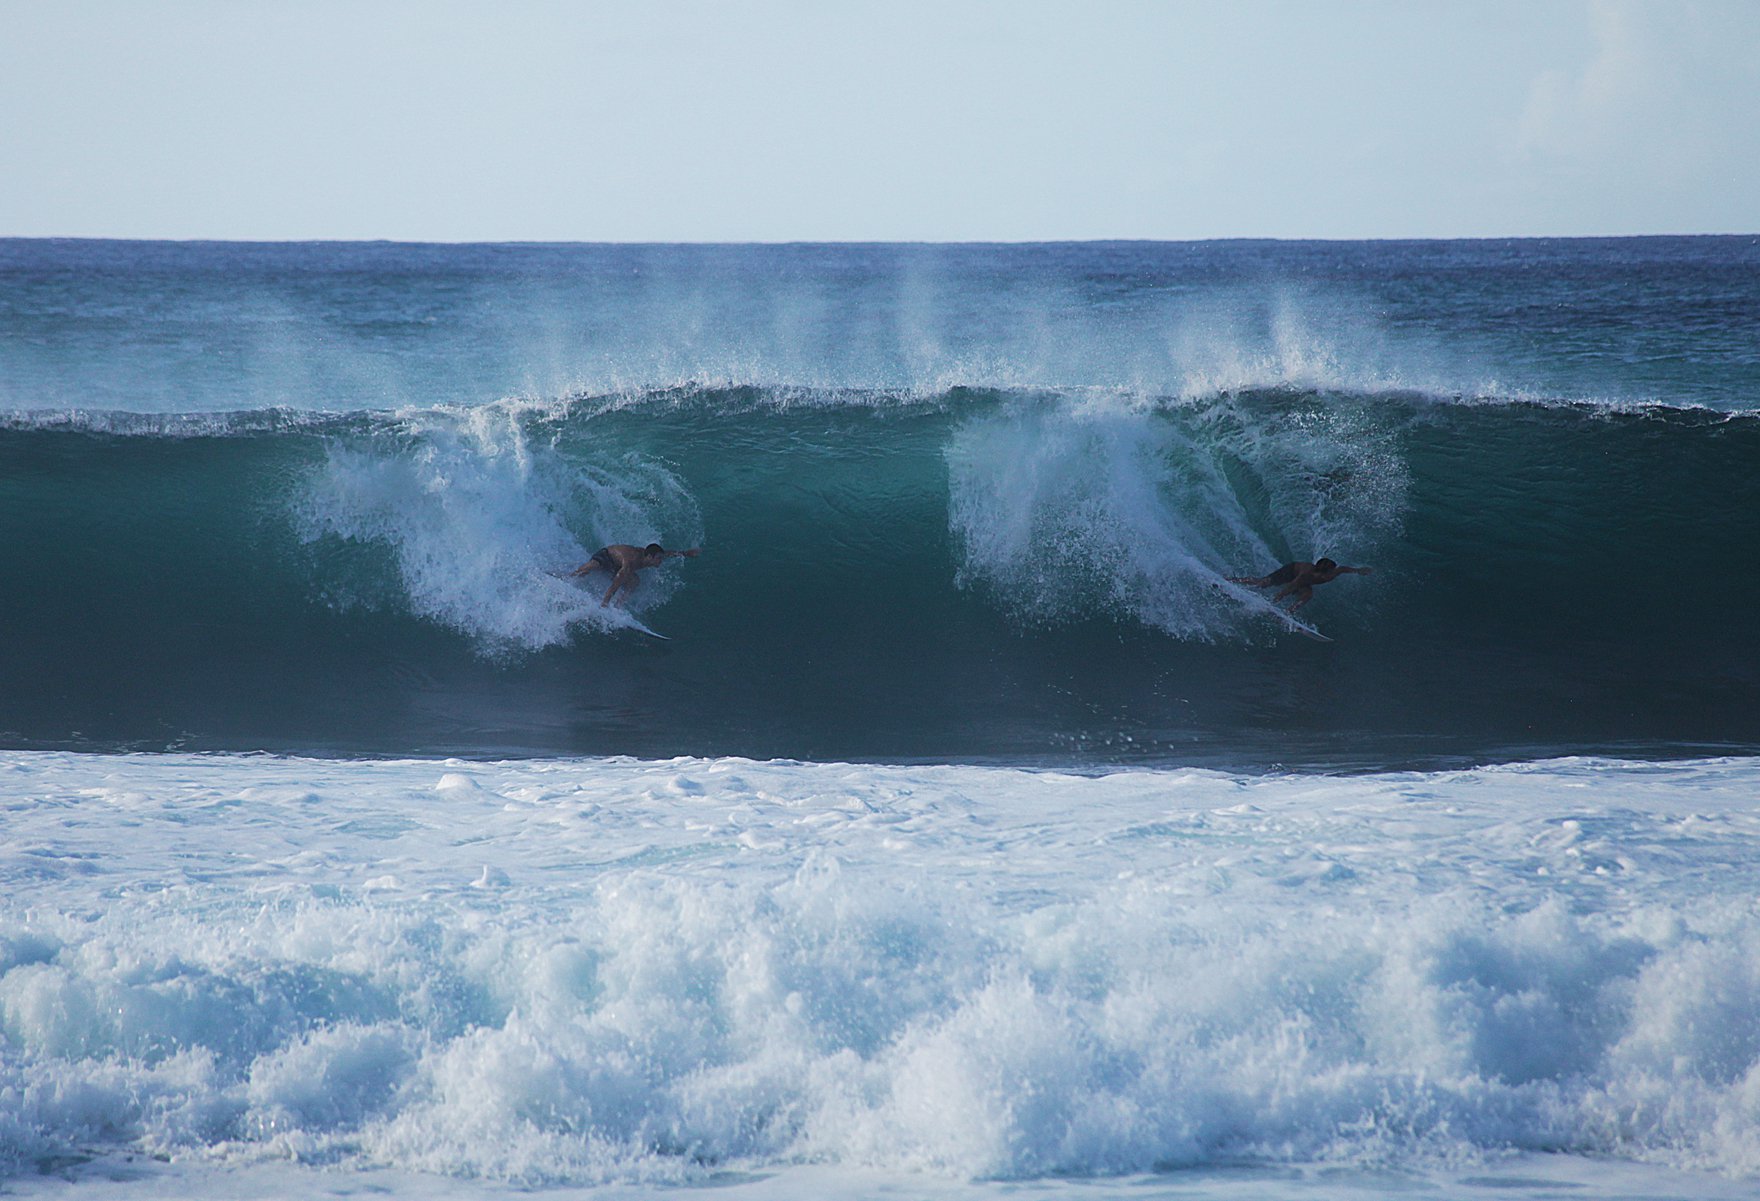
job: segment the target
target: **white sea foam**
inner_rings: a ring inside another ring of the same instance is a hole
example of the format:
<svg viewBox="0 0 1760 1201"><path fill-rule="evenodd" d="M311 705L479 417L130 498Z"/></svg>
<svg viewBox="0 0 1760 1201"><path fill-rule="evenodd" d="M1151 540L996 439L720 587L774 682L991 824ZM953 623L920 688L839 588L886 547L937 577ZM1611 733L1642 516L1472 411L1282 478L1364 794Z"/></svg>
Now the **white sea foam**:
<svg viewBox="0 0 1760 1201"><path fill-rule="evenodd" d="M46 1164L100 1192L132 1154L140 1191L243 1194L302 1164L420 1196L454 1185L636 1188L761 1172L786 1196L858 1192L876 1180L954 1196L966 1180L1068 1181L1171 1170L1200 1196L1233 1195L1203 1171L1259 1164L1257 1195L1329 1195L1355 1171L1492 1180L1529 1154L1565 1153L1515 1178L1581 1184L1617 1161L1628 1168L1597 1196L1675 1188L1710 1196L1760 1177L1760 768L1751 759L1658 765L1573 760L1457 773L1257 778L1177 769L1090 778L977 767L899 768L720 761L340 762L246 757L0 755L0 1156L18 1183Z"/></svg>

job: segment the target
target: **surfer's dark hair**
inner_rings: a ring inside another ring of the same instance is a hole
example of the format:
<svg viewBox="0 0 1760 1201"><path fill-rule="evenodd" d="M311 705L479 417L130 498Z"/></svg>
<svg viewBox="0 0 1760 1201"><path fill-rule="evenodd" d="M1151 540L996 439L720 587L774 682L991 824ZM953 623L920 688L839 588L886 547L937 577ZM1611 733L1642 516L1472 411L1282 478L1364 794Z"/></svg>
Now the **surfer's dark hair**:
<svg viewBox="0 0 1760 1201"><path fill-rule="evenodd" d="M1335 562L1331 558L1323 557L1315 562L1316 568L1325 569L1337 566Z"/></svg>
<svg viewBox="0 0 1760 1201"><path fill-rule="evenodd" d="M645 548L647 553L652 554L661 554L665 553L663 546L658 543L651 543Z"/></svg>

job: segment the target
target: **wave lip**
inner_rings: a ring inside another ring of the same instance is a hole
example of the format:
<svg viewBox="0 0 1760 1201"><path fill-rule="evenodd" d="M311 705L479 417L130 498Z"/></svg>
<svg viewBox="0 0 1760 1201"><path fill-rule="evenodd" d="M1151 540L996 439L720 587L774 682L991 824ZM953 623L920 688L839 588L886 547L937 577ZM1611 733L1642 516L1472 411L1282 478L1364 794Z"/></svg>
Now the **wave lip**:
<svg viewBox="0 0 1760 1201"><path fill-rule="evenodd" d="M274 407L228 411L176 412L140 412L127 410L71 408L0 410L0 431L56 431L132 437L187 438L241 437L310 431L319 432L345 427L361 419L348 413Z"/></svg>

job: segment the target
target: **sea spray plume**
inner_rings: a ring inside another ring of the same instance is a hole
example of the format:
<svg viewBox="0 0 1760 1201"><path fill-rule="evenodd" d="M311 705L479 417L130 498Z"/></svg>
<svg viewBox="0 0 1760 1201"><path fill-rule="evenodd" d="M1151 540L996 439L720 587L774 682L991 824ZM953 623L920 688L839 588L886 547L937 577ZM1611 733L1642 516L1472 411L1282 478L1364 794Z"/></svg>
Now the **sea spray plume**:
<svg viewBox="0 0 1760 1201"><path fill-rule="evenodd" d="M1146 619L1181 638L1214 638L1225 620L1225 598L1206 595L1204 561L1231 544L1253 549L1259 543L1213 466L1176 427L1118 397L1084 402L1049 398L966 421L955 433L948 454L952 486L950 523L962 548L961 585L983 583L1016 618L1028 624L1052 624L1105 614Z"/></svg>
<svg viewBox="0 0 1760 1201"><path fill-rule="evenodd" d="M900 390L919 395L958 386L1027 389L1103 387L1193 397L1225 389L1268 386L1380 389L1392 382L1460 391L1479 368L1446 367L1448 357L1409 328L1394 335L1380 322L1374 300L1333 285L1295 285L1274 276L1211 287L1160 272L1122 269L1082 279L1034 263L1019 271L987 268L981 255L930 247L849 249L840 256L804 246L764 270L725 247L694 250L692 270L649 262L632 263L624 273L506 285L490 311L532 313L497 332L528 390L565 386L583 393L662 388L688 381L767 388Z"/></svg>
<svg viewBox="0 0 1760 1201"><path fill-rule="evenodd" d="M1479 379L1482 367L1463 363L1413 330L1403 330L1394 338L1363 297L1278 281L1183 298L1135 316L1134 327L1118 340L1135 365L1128 382L1135 390L1199 401L1221 394L1260 390L1368 394L1416 391L1448 396L1469 388L1467 381Z"/></svg>
<svg viewBox="0 0 1760 1201"><path fill-rule="evenodd" d="M955 429L949 445L950 527L961 549L960 586L980 585L1023 625L1051 625L1106 615L1131 618L1182 639L1209 641L1247 634L1257 609L1217 585L1236 563L1279 563L1311 548L1349 547L1361 554L1398 532L1407 476L1392 436L1379 430L1366 413L1319 397L1218 397L1201 404L1159 403L1125 395L1094 393L1078 397L1042 396L968 419Z"/></svg>
<svg viewBox="0 0 1760 1201"><path fill-rule="evenodd" d="M1399 438L1398 421L1359 398L1314 395L1294 397L1273 393L1241 397L1237 447L1247 463L1253 464L1265 496L1268 517L1276 529L1289 532L1285 540L1290 551L1312 548L1315 553L1350 548L1353 555L1398 538L1408 500L1410 474Z"/></svg>
<svg viewBox="0 0 1760 1201"><path fill-rule="evenodd" d="M692 380L918 391L939 386L1114 387L1181 397L1273 385L1377 391L1396 386L1448 396L1522 396L1751 408L1756 376L1748 356L1752 244L1712 238L1689 244L1663 238L1620 245L1162 244L1059 246L744 247L64 244L16 241L0 251L14 322L0 386L11 407L225 410L263 402L302 408L380 408L413 402L470 403L516 391L614 392ZM1627 286L1653 267L1685 288ZM1683 316L1694 314L1688 348L1670 342ZM59 323L54 338L32 333L40 321Z"/></svg>
<svg viewBox="0 0 1760 1201"><path fill-rule="evenodd" d="M409 610L466 635L486 654L501 655L561 644L576 625L603 626L610 620L585 592L555 578L554 572L580 563L594 546L631 537L650 542L667 530L697 539L701 523L689 492L668 469L633 453L570 459L528 435L527 418L542 422L546 413L529 415L521 405L493 405L461 410L435 409L406 413L390 425L376 425L363 435L328 440L324 464L311 480L295 515L300 535L309 544L329 537L382 546L391 552ZM672 584L658 579L639 599L642 606L664 600Z"/></svg>

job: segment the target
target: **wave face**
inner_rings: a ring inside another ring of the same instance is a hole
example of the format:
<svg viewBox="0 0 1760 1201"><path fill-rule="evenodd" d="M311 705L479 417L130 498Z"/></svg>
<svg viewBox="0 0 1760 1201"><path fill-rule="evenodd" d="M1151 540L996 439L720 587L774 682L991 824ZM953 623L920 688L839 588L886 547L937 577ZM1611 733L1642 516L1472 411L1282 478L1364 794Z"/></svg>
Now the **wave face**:
<svg viewBox="0 0 1760 1201"><path fill-rule="evenodd" d="M280 246L0 241L0 741L19 747L261 749L331 753L631 753L938 760L1364 765L1590 750L1637 754L1753 748L1760 739L1757 636L1735 609L1754 590L1760 415L1760 247L1753 238L1559 242L881 247ZM631 611L671 640L651 640L564 573L605 543L653 540L706 553L646 574ZM1231 577L1323 555L1376 570L1327 585L1304 612L1333 643L1292 635Z"/></svg>
<svg viewBox="0 0 1760 1201"><path fill-rule="evenodd" d="M1760 726L1760 638L1733 607L1760 586L1760 417L1693 410L1442 404L1417 395L1258 390L1191 399L962 389L924 398L840 394L797 398L744 388L390 413L17 422L0 432L0 539L10 550L0 589L10 633L0 650L0 731L18 745L747 755L816 758L1380 762L1414 756L1753 743ZM1335 642L1294 637L1228 577L1323 553L1377 570L1325 586L1305 611ZM597 603L602 586L558 578L605 542L653 540L705 551L646 574L630 608L671 641L653 642Z"/></svg>

